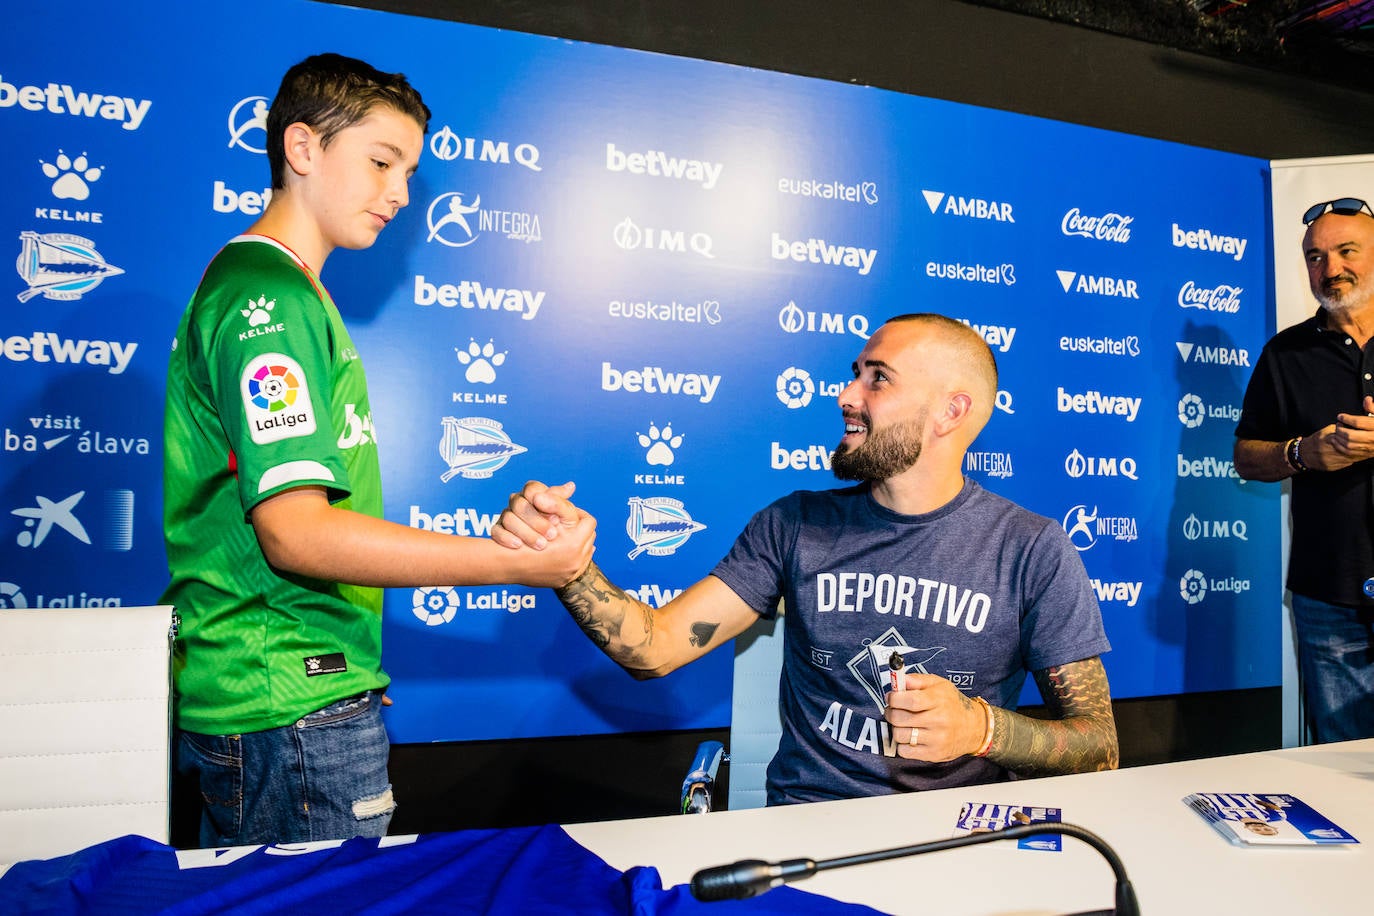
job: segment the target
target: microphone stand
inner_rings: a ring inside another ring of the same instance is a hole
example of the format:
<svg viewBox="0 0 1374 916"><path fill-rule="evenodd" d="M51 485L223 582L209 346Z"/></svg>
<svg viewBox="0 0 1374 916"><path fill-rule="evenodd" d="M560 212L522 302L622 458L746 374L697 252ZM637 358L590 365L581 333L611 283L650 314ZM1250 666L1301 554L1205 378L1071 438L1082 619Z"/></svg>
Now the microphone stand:
<svg viewBox="0 0 1374 916"><path fill-rule="evenodd" d="M1075 837L1091 846L1107 860L1116 878L1114 913L1118 916L1140 916L1134 890L1119 857L1102 838L1086 829L1072 824L1047 822L1009 827L1001 830L970 834L913 845L817 861L807 858L768 863L761 860L742 860L733 864L702 869L693 876L690 887L694 898L704 902L747 898L782 884L805 879L820 871L998 841L1015 839L1042 834L1057 834Z"/></svg>

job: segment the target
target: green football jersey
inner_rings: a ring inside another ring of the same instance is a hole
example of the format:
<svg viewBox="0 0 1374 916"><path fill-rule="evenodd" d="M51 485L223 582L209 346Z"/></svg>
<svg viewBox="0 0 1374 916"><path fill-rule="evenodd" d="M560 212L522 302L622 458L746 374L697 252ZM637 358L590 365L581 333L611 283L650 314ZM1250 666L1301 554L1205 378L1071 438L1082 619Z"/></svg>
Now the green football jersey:
<svg viewBox="0 0 1374 916"><path fill-rule="evenodd" d="M238 236L212 260L181 320L169 363L164 431L164 528L171 581L162 601L174 606L182 621L174 652L177 726L205 734L234 734L278 727L342 698L389 683L380 666L382 591L277 573L265 560L247 516L252 507L271 495L302 485L322 485L335 505L381 518L381 480L365 376L359 356L331 298L309 268L283 245L262 236Z"/></svg>

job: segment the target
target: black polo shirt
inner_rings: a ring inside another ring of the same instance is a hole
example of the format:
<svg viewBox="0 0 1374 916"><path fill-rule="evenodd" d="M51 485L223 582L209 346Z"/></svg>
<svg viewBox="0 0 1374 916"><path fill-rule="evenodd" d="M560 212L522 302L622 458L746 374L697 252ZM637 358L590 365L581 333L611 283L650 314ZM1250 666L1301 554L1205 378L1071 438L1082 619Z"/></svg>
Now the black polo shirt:
<svg viewBox="0 0 1374 916"><path fill-rule="evenodd" d="M1264 347L1248 385L1236 434L1237 438L1285 442L1295 436L1308 436L1335 422L1337 413L1363 413L1363 396L1374 395L1374 339L1361 350L1343 331L1327 328L1325 309L1319 309L1314 317L1278 333ZM1313 470L1296 474L1292 479L1292 539L1287 585L1292 592L1315 599L1353 607L1374 604L1363 592L1363 583L1374 575L1374 458L1335 472Z"/></svg>

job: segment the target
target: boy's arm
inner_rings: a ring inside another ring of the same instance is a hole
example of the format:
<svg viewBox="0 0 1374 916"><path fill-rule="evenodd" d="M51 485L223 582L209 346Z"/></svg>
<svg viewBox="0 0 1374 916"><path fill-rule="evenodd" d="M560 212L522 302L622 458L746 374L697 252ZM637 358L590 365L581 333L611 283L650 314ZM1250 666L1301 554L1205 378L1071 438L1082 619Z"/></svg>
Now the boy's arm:
<svg viewBox="0 0 1374 916"><path fill-rule="evenodd" d="M586 635L613 660L638 680L659 677L691 662L744 631L758 619L758 614L721 580L711 575L693 585L658 609L635 599L610 582L594 562L580 576L555 592ZM564 531L549 547L563 541ZM511 552L529 553L534 551L520 550Z"/></svg>
<svg viewBox="0 0 1374 916"><path fill-rule="evenodd" d="M249 515L267 562L280 571L322 580L376 587L408 587L430 585L476 585L510 583L537 587L556 587L570 582L587 568L594 549L595 519L575 509L559 518L559 535L542 550L510 550L486 538L460 537L416 529L330 505L323 487L307 486L287 490L270 497L253 507Z"/></svg>

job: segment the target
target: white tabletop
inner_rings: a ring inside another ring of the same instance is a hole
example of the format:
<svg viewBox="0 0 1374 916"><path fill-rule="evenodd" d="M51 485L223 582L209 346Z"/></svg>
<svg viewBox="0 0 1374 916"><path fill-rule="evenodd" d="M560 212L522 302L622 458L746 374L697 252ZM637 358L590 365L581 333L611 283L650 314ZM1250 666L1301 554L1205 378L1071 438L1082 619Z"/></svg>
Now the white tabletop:
<svg viewBox="0 0 1374 916"><path fill-rule="evenodd" d="M648 864L658 869L666 886L689 882L697 869L747 859L829 858L947 838L963 802L993 802L1061 808L1064 821L1087 828L1105 839L1122 858L1144 914L1238 913L1331 914L1372 912L1374 888L1374 739L993 785L777 808L567 825L569 835L619 869ZM1059 853L1018 849L1013 842L995 843L822 872L797 884L796 888L867 905L889 913L952 916L1031 916L1111 908L1114 883L1107 861L1087 845L1067 836ZM1192 792L1249 792L1294 794L1362 841L1352 846L1241 848L1230 845L1181 800Z"/></svg>

